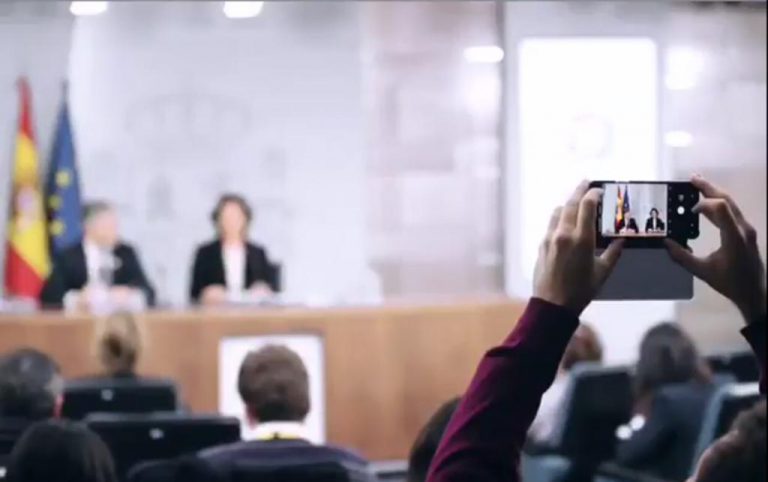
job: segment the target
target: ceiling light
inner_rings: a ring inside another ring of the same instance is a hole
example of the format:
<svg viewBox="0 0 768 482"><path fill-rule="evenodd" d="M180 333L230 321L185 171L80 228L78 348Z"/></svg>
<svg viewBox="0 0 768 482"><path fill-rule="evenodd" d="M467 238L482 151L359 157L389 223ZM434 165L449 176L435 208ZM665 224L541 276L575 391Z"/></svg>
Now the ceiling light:
<svg viewBox="0 0 768 482"><path fill-rule="evenodd" d="M73 1L70 5L70 12L76 16L93 16L102 14L108 10L108 1Z"/></svg>
<svg viewBox="0 0 768 482"><path fill-rule="evenodd" d="M479 46L469 47L464 49L464 57L467 62L474 63L497 63L502 61L504 57L504 50L497 46L492 45L488 46Z"/></svg>
<svg viewBox="0 0 768 482"><path fill-rule="evenodd" d="M693 138L692 134L686 131L670 131L664 134L664 141L668 146L678 148L682 148L690 146L693 142Z"/></svg>
<svg viewBox="0 0 768 482"><path fill-rule="evenodd" d="M235 19L250 18L258 16L261 12L264 6L264 1L224 1L223 12L228 18Z"/></svg>

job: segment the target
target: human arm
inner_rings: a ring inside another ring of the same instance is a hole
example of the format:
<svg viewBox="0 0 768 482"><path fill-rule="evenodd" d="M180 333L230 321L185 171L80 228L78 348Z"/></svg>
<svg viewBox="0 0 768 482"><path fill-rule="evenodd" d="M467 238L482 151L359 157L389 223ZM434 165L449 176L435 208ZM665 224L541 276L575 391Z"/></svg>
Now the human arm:
<svg viewBox="0 0 768 482"><path fill-rule="evenodd" d="M520 455L528 429L535 416L542 395L553 381L566 346L578 326L578 317L594 296L618 260L622 241L615 241L599 258L595 258L595 217L600 191L594 188L587 193L587 184L583 183L564 207L556 210L551 219L546 238L541 246L534 276L534 295L515 328L503 344L487 352L447 429L430 469L428 482L488 482L492 481L515 482L520 480L518 470Z"/></svg>
<svg viewBox="0 0 768 482"><path fill-rule="evenodd" d="M765 268L758 249L756 230L745 218L740 208L728 193L699 176L694 176L690 182L699 189L704 198L694 207L694 212L701 213L718 228L720 235L720 247L706 256L697 256L671 240L667 240L667 247L672 258L691 273L705 282L734 303L741 313L748 326L741 331L752 347L761 368L761 391L765 394L766 382L766 281Z"/></svg>

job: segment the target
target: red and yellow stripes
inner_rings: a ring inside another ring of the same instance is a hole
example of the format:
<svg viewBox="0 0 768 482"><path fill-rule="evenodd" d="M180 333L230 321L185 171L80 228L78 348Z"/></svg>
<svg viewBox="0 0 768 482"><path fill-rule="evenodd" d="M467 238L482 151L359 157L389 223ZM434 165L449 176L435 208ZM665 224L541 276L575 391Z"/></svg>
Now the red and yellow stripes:
<svg viewBox="0 0 768 482"><path fill-rule="evenodd" d="M19 86L21 106L12 177L12 188L5 273L5 294L14 297L37 299L51 268L50 263L43 198L40 182L39 162L32 127L31 94L27 81L21 80Z"/></svg>

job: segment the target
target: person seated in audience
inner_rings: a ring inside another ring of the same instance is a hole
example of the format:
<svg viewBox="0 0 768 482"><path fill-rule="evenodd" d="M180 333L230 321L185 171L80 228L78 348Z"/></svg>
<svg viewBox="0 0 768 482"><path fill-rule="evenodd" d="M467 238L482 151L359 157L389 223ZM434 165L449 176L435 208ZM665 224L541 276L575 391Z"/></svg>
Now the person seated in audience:
<svg viewBox="0 0 768 482"><path fill-rule="evenodd" d="M566 347L579 324L579 316L596 295L618 261L624 240L616 240L604 251L596 256L595 223L601 189L588 189L588 182L583 182L564 206L556 209L551 218L545 239L542 244L534 273L534 295L506 341L487 352L446 431L430 468L428 482L519 482L521 449L543 394L553 381ZM729 195L699 176L694 176L691 181L704 196L693 210L702 214L720 230L721 247L704 257L695 255L671 240L664 240L670 256L684 268L732 301L739 309L747 325L742 331L758 359L762 373L760 388L765 394L766 352L766 274L758 247L756 231L745 219L739 207ZM765 425L753 427L761 436L754 436L740 425L716 443L703 457L691 482L712 482L757 481L765 463ZM761 457L744 458L742 452L760 451Z"/></svg>
<svg viewBox="0 0 768 482"><path fill-rule="evenodd" d="M676 324L662 323L649 330L642 340L635 376L635 405L634 416L628 425L621 427L618 432L619 441L616 460L620 465L669 480L682 480L688 476L705 411L713 391L710 372L706 362L699 354L694 342Z"/></svg>
<svg viewBox="0 0 768 482"><path fill-rule="evenodd" d="M133 248L119 240L117 216L112 206L105 202L98 201L87 204L84 209L84 237L82 242L64 251L54 260L53 269L45 284L41 294L41 304L46 307L89 310L104 300L115 306L132 307L143 305L154 305L154 291L141 266L138 256Z"/></svg>
<svg viewBox="0 0 768 482"><path fill-rule="evenodd" d="M71 422L58 420L50 420L36 423L29 428L18 441L11 455L7 470L8 482L117 482L113 460L109 450L100 437L82 425Z"/></svg>
<svg viewBox="0 0 768 482"><path fill-rule="evenodd" d="M751 482L765 482L768 478L766 467L766 452L768 448L766 442L766 401L762 400L752 408L741 413L734 422L729 432L710 447L702 457L694 475L691 480L697 482L721 482L728 481Z"/></svg>
<svg viewBox="0 0 768 482"><path fill-rule="evenodd" d="M569 373L574 366L579 363L602 363L603 353L603 348L596 331L589 325L582 322L577 329L566 349L553 384L543 395L538 412L530 428L528 436L530 441L537 445L545 446L551 441L554 430L564 409L563 405L569 381Z"/></svg>
<svg viewBox="0 0 768 482"><path fill-rule="evenodd" d="M102 370L102 377L109 379L136 379L136 365L143 349L143 342L141 330L134 316L128 312L119 312L100 320L97 330L96 348L97 354Z"/></svg>
<svg viewBox="0 0 768 482"><path fill-rule="evenodd" d="M14 445L26 428L34 422L60 416L63 402L63 393L64 383L59 366L48 355L32 349L19 349L0 358L0 456L9 454Z"/></svg>
<svg viewBox="0 0 768 482"><path fill-rule="evenodd" d="M247 294L257 298L269 297L276 288L272 267L263 248L248 241L248 229L253 217L252 210L244 198L236 194L225 194L219 200L211 216L218 235L214 241L201 245L196 252L192 269L190 295L192 302L210 305L220 304Z"/></svg>
<svg viewBox="0 0 768 482"><path fill-rule="evenodd" d="M270 345L248 354L242 363L238 379L238 390L243 402L248 423L253 430L253 439L203 451L198 456L223 478L239 464L246 462L251 467L273 464L275 460L281 460L286 465L300 465L318 463L337 463L349 470L352 480L375 480L366 460L346 450L337 447L312 445L305 437L304 420L310 409L308 373L300 357L287 347Z"/></svg>
<svg viewBox="0 0 768 482"><path fill-rule="evenodd" d="M460 401L460 398L454 398L441 406L432 416L417 436L411 449L408 462L407 482L426 482L428 470L444 432Z"/></svg>

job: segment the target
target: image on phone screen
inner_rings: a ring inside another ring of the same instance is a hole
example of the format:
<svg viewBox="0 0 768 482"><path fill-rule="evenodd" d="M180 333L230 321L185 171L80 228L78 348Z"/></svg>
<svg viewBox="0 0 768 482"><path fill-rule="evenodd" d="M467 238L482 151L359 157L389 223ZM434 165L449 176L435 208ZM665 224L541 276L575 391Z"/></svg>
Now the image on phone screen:
<svg viewBox="0 0 768 482"><path fill-rule="evenodd" d="M600 231L603 237L663 237L667 236L668 212L667 208L668 198L668 186L663 183L604 183L603 188L602 210L600 220Z"/></svg>

